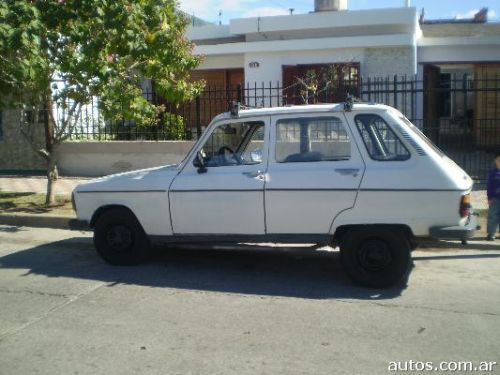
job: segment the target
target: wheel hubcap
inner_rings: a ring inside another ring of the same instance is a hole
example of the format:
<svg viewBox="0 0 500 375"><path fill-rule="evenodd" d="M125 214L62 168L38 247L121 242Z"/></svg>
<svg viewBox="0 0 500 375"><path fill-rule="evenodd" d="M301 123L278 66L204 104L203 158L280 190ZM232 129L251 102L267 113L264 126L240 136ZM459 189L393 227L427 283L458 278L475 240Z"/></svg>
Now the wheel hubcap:
<svg viewBox="0 0 500 375"><path fill-rule="evenodd" d="M131 230L127 226L121 225L116 225L109 228L106 236L108 244L113 250L121 252L126 251L130 249L133 243L133 236Z"/></svg>
<svg viewBox="0 0 500 375"><path fill-rule="evenodd" d="M392 261L392 257L391 252L388 245L383 241L375 239L364 241L358 251L358 256L360 264L363 268L369 271L382 271L390 265Z"/></svg>

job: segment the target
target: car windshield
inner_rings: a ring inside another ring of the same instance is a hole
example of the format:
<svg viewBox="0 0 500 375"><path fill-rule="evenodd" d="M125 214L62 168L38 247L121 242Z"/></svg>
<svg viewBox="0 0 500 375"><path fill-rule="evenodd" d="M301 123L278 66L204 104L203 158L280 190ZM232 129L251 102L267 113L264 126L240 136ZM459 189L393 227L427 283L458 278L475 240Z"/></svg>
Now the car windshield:
<svg viewBox="0 0 500 375"><path fill-rule="evenodd" d="M431 141L428 137L424 135L424 133L409 120L404 116L400 114L396 116L398 117L398 119L402 121L405 125L407 125L409 129L428 145L431 148L442 157L446 156L444 152Z"/></svg>

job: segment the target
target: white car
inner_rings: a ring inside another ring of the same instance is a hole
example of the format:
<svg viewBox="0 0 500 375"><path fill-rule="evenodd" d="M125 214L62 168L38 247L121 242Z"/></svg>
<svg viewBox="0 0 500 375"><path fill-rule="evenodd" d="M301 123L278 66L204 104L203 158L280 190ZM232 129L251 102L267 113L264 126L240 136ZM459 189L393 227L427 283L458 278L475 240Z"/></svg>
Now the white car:
<svg viewBox="0 0 500 375"><path fill-rule="evenodd" d="M470 198L473 182L465 172L446 156L397 110L385 105L344 103L340 104L242 110L238 107L215 118L182 163L177 165L165 166L105 177L81 184L74 190L73 199L78 219L88 222L94 230L94 242L98 252L108 263L120 265L136 264L145 259L151 242L250 242L315 243L339 246L344 267L354 281L365 286L379 287L392 285L405 277L411 267L411 251L422 238L440 238L464 240L471 238L477 228L475 218L471 211Z"/></svg>

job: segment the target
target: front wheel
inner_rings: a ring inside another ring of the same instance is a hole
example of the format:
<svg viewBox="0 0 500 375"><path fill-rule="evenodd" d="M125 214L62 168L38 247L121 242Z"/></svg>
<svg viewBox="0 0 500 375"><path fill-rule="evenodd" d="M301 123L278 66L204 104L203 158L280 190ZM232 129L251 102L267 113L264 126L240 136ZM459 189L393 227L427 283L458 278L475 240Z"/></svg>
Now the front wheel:
<svg viewBox="0 0 500 375"><path fill-rule="evenodd" d="M94 244L98 253L108 263L114 265L135 265L140 263L145 260L149 253L149 242L143 228L133 214L125 208L113 208L104 212L98 219L95 225L94 232Z"/></svg>
<svg viewBox="0 0 500 375"><path fill-rule="evenodd" d="M341 261L346 272L354 282L362 286L374 288L388 287L397 283L407 276L411 268L411 250L409 242L403 234L399 231L388 228L378 227L368 227L364 228L352 228L343 238L340 245L341 255Z"/></svg>

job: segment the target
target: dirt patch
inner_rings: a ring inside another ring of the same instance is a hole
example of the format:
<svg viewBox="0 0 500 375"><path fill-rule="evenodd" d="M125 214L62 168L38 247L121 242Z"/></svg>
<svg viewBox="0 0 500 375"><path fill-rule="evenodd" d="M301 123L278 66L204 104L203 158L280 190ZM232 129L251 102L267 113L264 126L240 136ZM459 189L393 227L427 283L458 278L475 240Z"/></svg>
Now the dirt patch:
<svg viewBox="0 0 500 375"><path fill-rule="evenodd" d="M7 192L0 191L0 213L16 213L39 214L48 214L70 216L74 216L74 212L72 208L70 195L57 195L55 204L51 206L45 206L45 194Z"/></svg>

